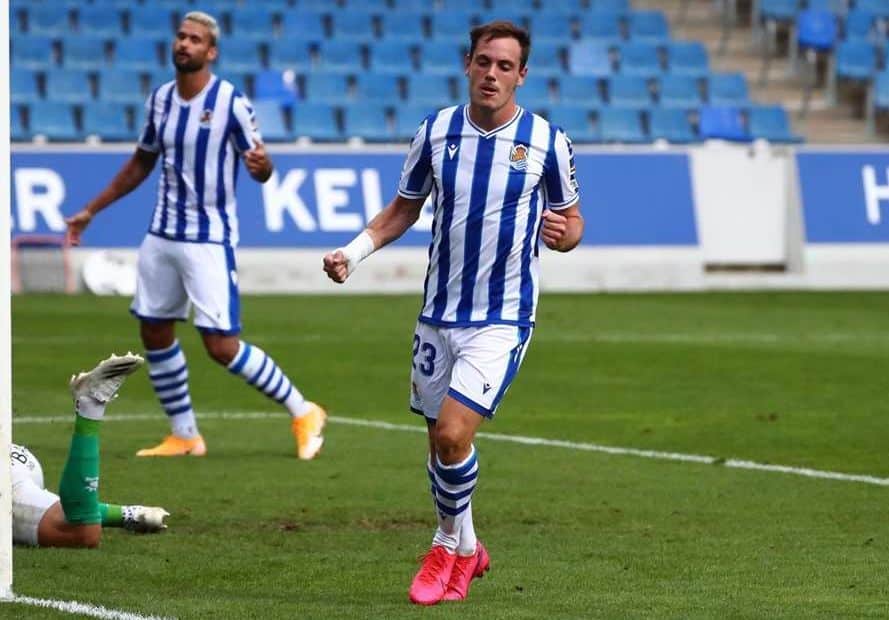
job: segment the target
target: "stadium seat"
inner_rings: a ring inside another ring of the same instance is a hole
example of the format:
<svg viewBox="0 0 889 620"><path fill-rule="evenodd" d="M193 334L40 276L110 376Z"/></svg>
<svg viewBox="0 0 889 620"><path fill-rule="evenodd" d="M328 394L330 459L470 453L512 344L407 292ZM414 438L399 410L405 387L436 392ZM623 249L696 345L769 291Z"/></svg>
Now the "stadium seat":
<svg viewBox="0 0 889 620"><path fill-rule="evenodd" d="M83 136L95 136L106 142L115 142L132 141L137 138L136 134L130 126L128 110L126 104L104 101L93 103L83 108Z"/></svg>
<svg viewBox="0 0 889 620"><path fill-rule="evenodd" d="M20 108L18 105L13 105L10 111L10 139L14 142L23 142L31 140L31 134L25 126Z"/></svg>
<svg viewBox="0 0 889 620"><path fill-rule="evenodd" d="M530 20L530 32L535 48L539 42L562 43L572 38L572 17L567 14L563 14L541 11L531 15Z"/></svg>
<svg viewBox="0 0 889 620"><path fill-rule="evenodd" d="M11 38L12 46L10 64L20 68L38 70L45 70L55 65L52 38L45 36L17 35Z"/></svg>
<svg viewBox="0 0 889 620"><path fill-rule="evenodd" d="M264 141L269 142L285 142L292 141L293 137L291 133L287 128L284 121L284 114L281 106L276 100L255 100L253 104L257 120L257 124Z"/></svg>
<svg viewBox="0 0 889 620"><path fill-rule="evenodd" d="M361 45L351 41L329 40L322 43L319 49L317 68L321 71L347 74L352 73L360 73L363 69L363 55Z"/></svg>
<svg viewBox="0 0 889 620"><path fill-rule="evenodd" d="M343 135L338 126L334 109L332 105L321 103L307 103L299 103L293 110L293 135L298 138L303 137L318 141L338 141L343 139Z"/></svg>
<svg viewBox="0 0 889 620"><path fill-rule="evenodd" d="M268 56L269 64L269 68L283 71L289 69L299 73L304 73L310 71L312 67L312 60L309 42L303 41L293 41L282 39L269 42L269 52Z"/></svg>
<svg viewBox="0 0 889 620"><path fill-rule="evenodd" d="M682 144L695 142L697 140L686 111L679 109L672 109L654 108L649 111L649 135L652 140L665 140L672 143Z"/></svg>
<svg viewBox="0 0 889 620"><path fill-rule="evenodd" d="M236 39L232 38L227 40L221 45L217 62L224 65L228 70L249 72L260 69L262 65L258 42L250 39Z"/></svg>
<svg viewBox="0 0 889 620"><path fill-rule="evenodd" d="M614 72L609 44L598 41L581 41L570 44L568 55L570 73L574 75L593 76L607 76Z"/></svg>
<svg viewBox="0 0 889 620"><path fill-rule="evenodd" d="M799 13L796 20L797 44L801 49L809 49L819 52L824 52L832 50L837 40L837 17L831 12L822 10L808 9Z"/></svg>
<svg viewBox="0 0 889 620"><path fill-rule="evenodd" d="M350 10L340 10L332 14L332 38L345 41L360 42L369 42L375 39L375 33L372 15L365 12L358 12Z"/></svg>
<svg viewBox="0 0 889 620"><path fill-rule="evenodd" d="M741 142L749 142L751 138L744 124L740 109L733 106L705 106L700 109L699 116L699 133L703 139L720 139Z"/></svg>
<svg viewBox="0 0 889 620"><path fill-rule="evenodd" d="M128 31L131 36L150 38L161 40L172 40L175 29L174 22L175 14L170 10L148 5L132 6L128 11Z"/></svg>
<svg viewBox="0 0 889 620"><path fill-rule="evenodd" d="M54 69L46 72L46 97L48 101L63 103L84 103L92 100L89 77L87 72L64 69Z"/></svg>
<svg viewBox="0 0 889 620"><path fill-rule="evenodd" d="M102 38L91 36L81 36L71 35L64 38L62 42L62 53L63 65L66 69L95 71L103 68L106 64L105 42Z"/></svg>
<svg viewBox="0 0 889 620"><path fill-rule="evenodd" d="M72 105L55 101L40 101L28 105L31 135L41 135L52 141L78 141L83 138L75 123L74 110Z"/></svg>
<svg viewBox="0 0 889 620"><path fill-rule="evenodd" d="M799 143L803 141L800 137L792 133L786 111L782 106L752 106L748 111L748 122L749 132L754 139L764 139L771 142L782 143Z"/></svg>
<svg viewBox="0 0 889 620"><path fill-rule="evenodd" d="M437 111L436 106L407 104L399 106L395 109L396 119L395 117L394 139L401 140L412 140L416 133L422 121L429 115Z"/></svg>
<svg viewBox="0 0 889 620"><path fill-rule="evenodd" d="M272 100L285 109L290 109L298 100L297 86L294 72L270 69L258 72L254 76L253 100Z"/></svg>
<svg viewBox="0 0 889 620"><path fill-rule="evenodd" d="M772 21L777 23L788 24L792 23L796 16L799 6L798 0L760 0L759 10L760 14L760 19L765 22Z"/></svg>
<svg viewBox="0 0 889 620"><path fill-rule="evenodd" d="M623 44L620 48L620 73L624 75L651 78L661 76L662 70L658 48L654 45L649 43L634 43Z"/></svg>
<svg viewBox="0 0 889 620"><path fill-rule="evenodd" d="M441 41L426 42L421 46L420 65L422 73L434 75L462 75L463 59L463 54L460 46L451 42Z"/></svg>
<svg viewBox="0 0 889 620"><path fill-rule="evenodd" d="M856 0L855 5L858 10L866 11L871 13L879 19L889 19L889 3L885 0Z"/></svg>
<svg viewBox="0 0 889 620"><path fill-rule="evenodd" d="M163 65L159 60L159 44L156 39L131 36L119 39L115 42L112 67L119 69L124 69L137 72L149 72L157 69Z"/></svg>
<svg viewBox="0 0 889 620"><path fill-rule="evenodd" d="M420 13L396 11L381 14L381 41L377 43L402 41L412 44L418 44L426 40L424 21L424 15Z"/></svg>
<svg viewBox="0 0 889 620"><path fill-rule="evenodd" d="M352 137L359 137L366 141L377 142L393 141L396 135L389 125L386 111L383 106L363 103L346 106L343 111L344 132L347 138Z"/></svg>
<svg viewBox="0 0 889 620"><path fill-rule="evenodd" d="M469 32L473 25L473 21L472 14L465 12L440 11L432 15L430 22L432 39L439 41L445 41L464 42L469 39Z"/></svg>
<svg viewBox="0 0 889 620"><path fill-rule="evenodd" d="M599 106L602 102L597 78L592 76L578 76L564 75L557 82L558 86L559 100L562 104L575 104L579 102L591 105Z"/></svg>
<svg viewBox="0 0 889 620"><path fill-rule="evenodd" d="M373 43L369 48L370 71L378 74L409 75L414 71L413 64L413 53L411 44L403 40L384 40Z"/></svg>
<svg viewBox="0 0 889 620"><path fill-rule="evenodd" d="M492 10L501 12L516 11L522 12L526 14L531 13L536 11L535 0L490 0L491 8Z"/></svg>
<svg viewBox="0 0 889 620"><path fill-rule="evenodd" d="M838 16L846 13L848 6L847 0L806 0L805 5L805 9L812 10L827 11L832 13L836 16Z"/></svg>
<svg viewBox="0 0 889 620"><path fill-rule="evenodd" d="M10 68L10 102L14 104L31 103L42 99L38 89L37 75L34 71L15 67Z"/></svg>
<svg viewBox="0 0 889 620"><path fill-rule="evenodd" d="M414 74L407 78L407 102L416 107L431 107L437 110L451 105L455 102L451 92L450 77L443 75L428 75Z"/></svg>
<svg viewBox="0 0 889 620"><path fill-rule="evenodd" d="M447 13L459 12L468 13L475 11L481 3L477 0L440 0L438 12ZM425 6L428 11L429 6L428 1Z"/></svg>
<svg viewBox="0 0 889 620"><path fill-rule="evenodd" d="M565 71L562 59L564 55L564 48L560 45L552 43L537 43L535 42L532 47L531 54L529 58L528 65L532 75L555 77L564 75Z"/></svg>
<svg viewBox="0 0 889 620"><path fill-rule="evenodd" d="M689 76L699 78L704 77L709 74L709 60L706 48L702 43L695 41L674 41L667 46L668 71L674 75Z"/></svg>
<svg viewBox="0 0 889 620"><path fill-rule="evenodd" d="M887 70L877 75L874 81L874 104L877 109L881 110L885 110L889 109L889 70Z"/></svg>
<svg viewBox="0 0 889 620"><path fill-rule="evenodd" d="M578 143L594 143L602 140L598 126L593 125L591 118L591 108L584 106L576 105L554 105L549 108L547 117L550 123L563 129L571 141Z"/></svg>
<svg viewBox="0 0 889 620"><path fill-rule="evenodd" d="M142 91L141 79L138 73L124 69L113 68L104 70L98 74L98 100L107 102L140 105L145 102L146 96Z"/></svg>
<svg viewBox="0 0 889 620"><path fill-rule="evenodd" d="M431 12L433 9L429 0L391 0L395 11L400 13L405 12L412 12L417 13L426 11Z"/></svg>
<svg viewBox="0 0 889 620"><path fill-rule="evenodd" d="M231 36L239 39L260 41L270 39L274 33L273 18L273 13L264 7L252 6L240 8L229 13L229 20L231 27ZM224 51L225 40L221 43Z"/></svg>
<svg viewBox="0 0 889 620"><path fill-rule="evenodd" d="M69 10L64 6L57 6L49 4L44 5L34 4L28 8L27 12L28 34L32 36L37 36L60 37L71 32Z"/></svg>
<svg viewBox="0 0 889 620"><path fill-rule="evenodd" d="M232 83L237 91L253 99L254 91L250 88L252 81L253 73L248 71L229 69L224 65L216 65L213 71L217 76Z"/></svg>
<svg viewBox="0 0 889 620"><path fill-rule="evenodd" d="M550 80L547 76L540 76L528 75L525 80L523 85L517 88L517 101L524 107L531 109L536 109L547 106L552 102Z"/></svg>
<svg viewBox="0 0 889 620"><path fill-rule="evenodd" d="M300 3L300 10L293 10L287 11L282 14L282 21L280 37L281 42L286 44L298 32L300 40L309 39L315 41L325 40L326 32L323 19L323 15L303 9L303 3Z"/></svg>
<svg viewBox="0 0 889 620"><path fill-rule="evenodd" d="M611 143L644 143L650 142L643 129L639 109L621 108L603 108L598 111L598 121L601 141Z"/></svg>
<svg viewBox="0 0 889 620"><path fill-rule="evenodd" d="M361 11L369 13L380 14L387 13L390 9L388 0L347 0L345 4L346 11Z"/></svg>
<svg viewBox="0 0 889 620"><path fill-rule="evenodd" d="M647 82L644 78L636 76L616 75L611 77L608 81L609 105L611 106L629 109L644 109L652 105L651 94Z"/></svg>
<svg viewBox="0 0 889 620"><path fill-rule="evenodd" d="M748 102L748 88L745 76L741 73L719 73L711 75L708 81L708 101L711 106L726 106L743 105Z"/></svg>
<svg viewBox="0 0 889 620"><path fill-rule="evenodd" d="M620 16L617 12L609 11L590 11L582 14L580 24L580 35L581 39L593 39L599 42L614 45L620 42L622 38L620 22Z"/></svg>
<svg viewBox="0 0 889 620"><path fill-rule="evenodd" d="M578 16L587 10L586 0L560 0L559 2L547 4L545 12L550 13L564 14L570 16ZM539 15L542 11L538 10Z"/></svg>
<svg viewBox="0 0 889 620"><path fill-rule="evenodd" d="M844 21L844 38L847 40L860 40L871 41L875 36L875 29L876 19L873 13L860 10L854 9L848 12Z"/></svg>
<svg viewBox="0 0 889 620"><path fill-rule="evenodd" d="M320 73L311 73L305 76L305 98L308 102L335 104L342 103L349 99L349 87L347 77L342 74Z"/></svg>
<svg viewBox="0 0 889 620"><path fill-rule="evenodd" d="M659 80L659 107L664 108L673 108L687 110L694 109L702 105L702 101L697 79L689 76L667 74Z"/></svg>
<svg viewBox="0 0 889 620"><path fill-rule="evenodd" d="M629 37L631 41L654 43L664 43L670 40L670 32L667 20L663 12L659 11L635 11L630 13L629 18Z"/></svg>
<svg viewBox="0 0 889 620"><path fill-rule="evenodd" d="M851 80L869 80L876 70L878 62L878 47L864 40L851 40L840 43L837 48L835 56L836 77Z"/></svg>
<svg viewBox="0 0 889 620"><path fill-rule="evenodd" d="M358 76L356 83L355 96L356 101L373 104L390 105L399 105L402 99L400 86L398 77L392 75L365 73Z"/></svg>
<svg viewBox="0 0 889 620"><path fill-rule="evenodd" d="M528 10L523 12L518 10L501 9L499 10L492 10L475 13L475 19L476 23L481 24L489 23L495 21L507 21L526 29L528 25L529 14ZM469 38L467 29L466 40Z"/></svg>
<svg viewBox="0 0 889 620"><path fill-rule="evenodd" d="M329 0L297 0L296 5L301 11L307 12L326 13L330 11L334 3Z"/></svg>
<svg viewBox="0 0 889 620"><path fill-rule="evenodd" d="M174 79L175 76L172 70L164 68L165 69L156 69L148 73L148 88L149 92L158 87ZM214 71L218 76L218 72L214 66Z"/></svg>
<svg viewBox="0 0 889 620"><path fill-rule="evenodd" d="M589 8L592 10L603 11L609 11L624 15L631 12L631 4L630 0L590 0Z"/></svg>
<svg viewBox="0 0 889 620"><path fill-rule="evenodd" d="M123 35L122 16L118 9L104 6L79 6L76 13L77 17L78 32L84 35L90 35L110 39L114 39Z"/></svg>

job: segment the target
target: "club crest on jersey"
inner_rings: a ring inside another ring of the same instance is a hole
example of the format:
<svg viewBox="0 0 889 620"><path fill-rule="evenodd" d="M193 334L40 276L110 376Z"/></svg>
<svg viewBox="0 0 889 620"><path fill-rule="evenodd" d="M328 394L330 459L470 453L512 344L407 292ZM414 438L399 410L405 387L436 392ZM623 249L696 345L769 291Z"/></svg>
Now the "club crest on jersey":
<svg viewBox="0 0 889 620"><path fill-rule="evenodd" d="M511 147L509 158L511 168L522 172L528 169L528 147L523 144L516 144Z"/></svg>
<svg viewBox="0 0 889 620"><path fill-rule="evenodd" d="M202 111L200 118L200 127L209 127L212 121L213 113L211 109L206 109Z"/></svg>

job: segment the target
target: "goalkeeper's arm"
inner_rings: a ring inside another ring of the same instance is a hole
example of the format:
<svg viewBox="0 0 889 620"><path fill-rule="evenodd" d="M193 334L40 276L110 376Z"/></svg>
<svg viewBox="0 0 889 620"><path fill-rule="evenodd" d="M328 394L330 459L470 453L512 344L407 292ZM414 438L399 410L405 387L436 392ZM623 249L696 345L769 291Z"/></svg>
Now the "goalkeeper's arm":
<svg viewBox="0 0 889 620"><path fill-rule="evenodd" d="M361 261L377 250L397 239L418 220L425 199L409 199L399 195L369 223L366 229L353 239L350 243L327 254L324 258L323 267L329 278L338 283L344 282Z"/></svg>

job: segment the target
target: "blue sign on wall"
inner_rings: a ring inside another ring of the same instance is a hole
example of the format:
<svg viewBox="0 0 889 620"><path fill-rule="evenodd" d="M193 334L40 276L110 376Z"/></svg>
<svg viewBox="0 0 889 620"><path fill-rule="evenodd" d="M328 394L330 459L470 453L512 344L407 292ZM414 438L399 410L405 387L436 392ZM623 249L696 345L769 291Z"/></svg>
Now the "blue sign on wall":
<svg viewBox="0 0 889 620"><path fill-rule="evenodd" d="M797 158L806 240L810 243L889 243L889 150L868 152L818 152L812 151L797 153Z"/></svg>
<svg viewBox="0 0 889 620"><path fill-rule="evenodd" d="M242 247L336 247L350 241L394 195L405 153L327 153L285 154L272 152L277 174L263 186L252 181L245 173L240 175L237 194ZM576 154L576 167L586 225L585 245L697 245L688 157L675 154ZM106 186L131 154L47 150L12 153L12 234L64 232L64 218L78 211ZM147 230L157 195L157 170L139 188L98 215L84 234L83 245L95 247L138 247ZM397 244L404 246L428 246L431 214L427 213Z"/></svg>

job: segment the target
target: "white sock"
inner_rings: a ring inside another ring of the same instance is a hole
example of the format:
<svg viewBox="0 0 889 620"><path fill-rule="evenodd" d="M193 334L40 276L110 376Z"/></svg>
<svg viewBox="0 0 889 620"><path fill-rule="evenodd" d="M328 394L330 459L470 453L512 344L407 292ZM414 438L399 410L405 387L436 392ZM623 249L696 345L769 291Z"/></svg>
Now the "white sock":
<svg viewBox="0 0 889 620"><path fill-rule="evenodd" d="M461 462L451 465L444 465L436 456L434 475L436 491L436 503L438 519L438 527L433 540L433 545L441 545L451 552L456 552L460 542L461 530L471 501L471 497L476 485L479 467L474 445L469 455Z"/></svg>
<svg viewBox="0 0 889 620"><path fill-rule="evenodd" d="M310 407L302 395L271 357L257 346L240 341L238 352L228 367L229 371L242 377L251 385L268 397L284 405L293 417L300 417L309 412Z"/></svg>
<svg viewBox="0 0 889 620"><path fill-rule="evenodd" d="M168 417L173 434L184 439L192 439L199 434L195 415L191 404L188 380L188 370L185 356L177 339L169 348L146 351L146 359L148 364L149 378L157 396Z"/></svg>
<svg viewBox="0 0 889 620"><path fill-rule="evenodd" d="M75 412L81 417L93 420L102 420L105 410L105 404L87 395L82 395L75 402Z"/></svg>
<svg viewBox="0 0 889 620"><path fill-rule="evenodd" d="M470 501L466 508L460 530L460 534L457 549L457 553L462 556L470 556L475 554L477 547L477 539L473 524L472 513L472 506Z"/></svg>

